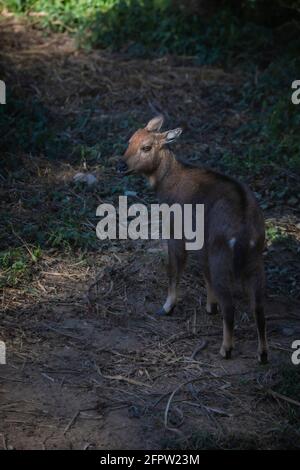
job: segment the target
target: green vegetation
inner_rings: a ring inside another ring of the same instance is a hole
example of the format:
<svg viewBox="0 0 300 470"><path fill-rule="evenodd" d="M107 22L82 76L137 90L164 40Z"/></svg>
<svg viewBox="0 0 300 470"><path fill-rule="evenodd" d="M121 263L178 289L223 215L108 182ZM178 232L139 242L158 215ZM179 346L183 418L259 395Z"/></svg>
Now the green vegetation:
<svg viewBox="0 0 300 470"><path fill-rule="evenodd" d="M202 63L217 62L248 61L250 56L256 56L256 61L263 60L266 54L272 54L274 58L280 49L288 44L296 53L299 42L296 28L289 27L289 31L276 29L276 33L270 25L264 26L255 15L249 13L249 8L244 8L246 15L232 6L230 1L223 2L222 8L217 8L214 15L207 17L188 8L188 1L176 2L169 0L57 0L0 0L0 7L8 9L22 15L30 15L44 27L71 32L77 35L82 44L98 47L126 50L133 54L160 54L169 53L195 55ZM245 2L259 7L259 2ZM295 11L291 10L289 20L293 18Z"/></svg>
<svg viewBox="0 0 300 470"><path fill-rule="evenodd" d="M256 173L263 171L268 171L275 174L282 171L300 172L300 136L298 130L300 122L300 109L291 102L291 82L300 75L300 60L288 50L284 57L280 56L259 73L254 81L254 77L245 84L242 91L241 110L251 112L250 119L238 129L236 135L238 143L245 142L250 142L242 156L232 159L232 155L224 156L224 162L230 165L229 161L234 161L235 168L239 168L245 172L252 171Z"/></svg>
<svg viewBox="0 0 300 470"><path fill-rule="evenodd" d="M33 97L25 97L23 93L19 90L8 90L7 103L5 106L0 106L0 120L1 134L2 150L7 152L20 151L36 152L43 148L47 151L47 147L53 138L53 133L49 132L48 128L49 124L49 118L47 110L44 106ZM18 167L18 161L12 159L10 163L12 171Z"/></svg>
<svg viewBox="0 0 300 470"><path fill-rule="evenodd" d="M172 54L194 56L197 64L214 64L232 68L238 66L245 70L246 81L240 92L240 110L248 116L235 135L236 151L225 153L222 163L240 172L267 172L277 174L282 170L298 172L300 167L300 135L298 131L300 122L299 108L291 103L291 82L300 77L300 60L298 56L300 45L296 10L291 9L288 18L283 14L282 23L278 22L279 11L271 25L272 16L268 15L269 22L261 20L266 16L264 2L243 2L243 8L236 10L231 7L231 1L223 2L224 6L208 19L192 11L174 6L172 1L146 0L69 0L65 1L29 0L1 0L0 5L21 15L38 13L32 18L44 27L68 31L76 36L80 45L87 47L97 47L121 50L131 55L142 56ZM33 98L25 101L13 91L6 110L0 109L0 125L4 127L5 144L9 149L17 145L28 151L42 150L48 155L59 154L59 150L67 145L66 139L56 138L55 128L49 131L49 113ZM285 2L288 8L295 7L298 2ZM240 150L246 141L245 152ZM29 128L34 130L28 133Z"/></svg>
<svg viewBox="0 0 300 470"><path fill-rule="evenodd" d="M269 224L266 228L266 237L269 243L288 242L289 239L287 234L283 233L285 232L277 226L273 224Z"/></svg>
<svg viewBox="0 0 300 470"><path fill-rule="evenodd" d="M41 249L38 247L27 249L23 247L0 252L0 288L5 287L15 287L22 282L29 281L32 273L34 265L36 265L41 255Z"/></svg>

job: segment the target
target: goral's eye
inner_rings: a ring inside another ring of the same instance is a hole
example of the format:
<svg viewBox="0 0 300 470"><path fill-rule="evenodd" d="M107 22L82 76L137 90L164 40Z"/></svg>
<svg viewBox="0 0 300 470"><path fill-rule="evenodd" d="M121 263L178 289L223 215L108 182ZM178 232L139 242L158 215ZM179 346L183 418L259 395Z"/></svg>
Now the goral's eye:
<svg viewBox="0 0 300 470"><path fill-rule="evenodd" d="M152 147L150 146L143 146L142 149L143 152L147 152L151 151Z"/></svg>

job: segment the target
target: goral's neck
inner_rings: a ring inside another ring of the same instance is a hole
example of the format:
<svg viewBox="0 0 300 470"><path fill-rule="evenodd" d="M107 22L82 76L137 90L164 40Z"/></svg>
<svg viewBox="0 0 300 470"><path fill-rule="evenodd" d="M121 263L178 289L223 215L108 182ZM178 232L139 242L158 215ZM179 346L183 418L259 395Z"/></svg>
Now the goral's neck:
<svg viewBox="0 0 300 470"><path fill-rule="evenodd" d="M150 185L157 193L162 195L168 192L175 183L174 180L174 175L179 168L180 164L176 159L173 153L168 149L162 149L160 157L160 162L158 166L154 172L147 176Z"/></svg>

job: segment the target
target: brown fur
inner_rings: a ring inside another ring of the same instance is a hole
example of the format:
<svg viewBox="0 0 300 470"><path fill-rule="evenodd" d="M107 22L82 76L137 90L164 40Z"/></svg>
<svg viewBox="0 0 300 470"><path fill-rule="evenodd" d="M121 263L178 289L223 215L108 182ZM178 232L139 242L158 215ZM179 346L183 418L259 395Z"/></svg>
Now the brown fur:
<svg viewBox="0 0 300 470"><path fill-rule="evenodd" d="M220 351L223 357L230 358L233 345L234 311L233 293L235 281L242 280L250 295L252 308L257 323L259 344L258 353L260 362L267 362L267 343L265 329L264 306L264 271L262 255L265 235L263 217L253 193L247 186L232 178L211 170L197 167L177 160L168 147L168 143L181 133L180 129L159 133L163 120L161 116L150 121L145 129L138 130L131 138L124 158L129 170L144 174L158 195L160 202L186 204L205 204L205 240L203 249L197 253L205 278L207 289L207 312L216 312L218 303L223 315L223 343ZM169 290L168 297L160 313L168 313L176 306L178 284L185 263L186 253L184 240L171 239L168 243L169 259Z"/></svg>

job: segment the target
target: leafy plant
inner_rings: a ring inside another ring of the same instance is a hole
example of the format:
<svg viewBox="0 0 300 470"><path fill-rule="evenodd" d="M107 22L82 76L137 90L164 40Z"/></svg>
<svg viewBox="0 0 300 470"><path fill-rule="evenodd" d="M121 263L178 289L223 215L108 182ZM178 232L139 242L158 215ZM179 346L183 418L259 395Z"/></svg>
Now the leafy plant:
<svg viewBox="0 0 300 470"><path fill-rule="evenodd" d="M30 277L34 264L36 264L40 258L42 253L40 247L34 247L29 251L23 247L21 248L16 248L5 251L0 253L0 287L15 287Z"/></svg>

